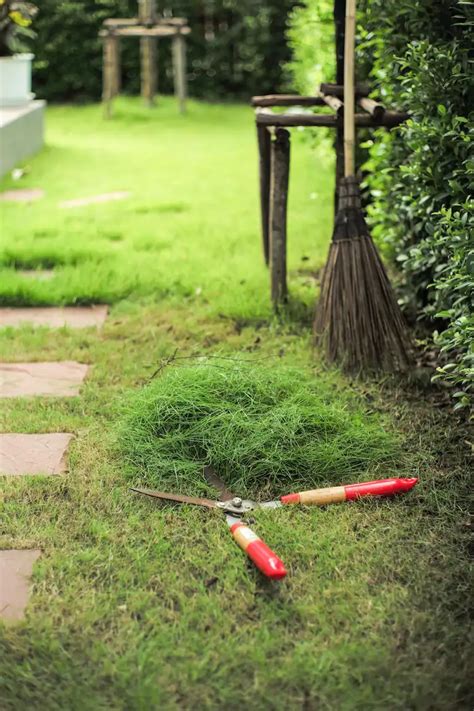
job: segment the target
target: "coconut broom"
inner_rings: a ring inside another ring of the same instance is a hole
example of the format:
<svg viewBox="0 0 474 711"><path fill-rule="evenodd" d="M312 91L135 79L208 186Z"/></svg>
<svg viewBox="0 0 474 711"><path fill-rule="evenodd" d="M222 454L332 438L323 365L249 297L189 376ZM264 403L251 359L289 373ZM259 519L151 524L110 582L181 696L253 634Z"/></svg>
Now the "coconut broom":
<svg viewBox="0 0 474 711"><path fill-rule="evenodd" d="M369 233L362 210L358 181L355 176L354 58L355 36L355 0L346 1L344 75L344 176L339 187L339 204L327 263L324 271L314 325L316 341L324 346L329 360L339 362L350 371L388 369L396 369L408 365L410 348L403 317L397 302L385 269Z"/></svg>

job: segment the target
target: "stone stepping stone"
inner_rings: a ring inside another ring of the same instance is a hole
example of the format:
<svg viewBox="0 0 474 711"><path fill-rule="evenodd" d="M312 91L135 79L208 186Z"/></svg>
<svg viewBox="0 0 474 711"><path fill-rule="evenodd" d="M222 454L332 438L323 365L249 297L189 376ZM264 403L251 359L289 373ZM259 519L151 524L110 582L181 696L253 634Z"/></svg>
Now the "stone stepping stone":
<svg viewBox="0 0 474 711"><path fill-rule="evenodd" d="M130 196L130 192L113 192L109 193L64 201L60 203L58 207L68 209L72 208L104 203L112 201L124 200Z"/></svg>
<svg viewBox="0 0 474 711"><path fill-rule="evenodd" d="M24 188L25 189L16 189L5 191L0 194L0 201L9 202L31 202L36 201L44 197L44 190L37 188L32 188L28 189Z"/></svg>
<svg viewBox="0 0 474 711"><path fill-rule="evenodd" d="M18 270L17 274L26 279L31 279L39 281L46 281L52 279L54 275L54 270Z"/></svg>
<svg viewBox="0 0 474 711"><path fill-rule="evenodd" d="M0 435L0 475L10 475L14 476L29 475L58 475L66 472L66 455L68 446L74 435L67 433L28 434L7 433Z"/></svg>
<svg viewBox="0 0 474 711"><path fill-rule="evenodd" d="M0 398L42 396L59 397L68 397L77 396L81 385L89 369L88 365L72 361L65 361L61 362L15 363L0 363Z"/></svg>
<svg viewBox="0 0 474 711"><path fill-rule="evenodd" d="M65 326L72 328L80 328L91 327L100 328L103 324L106 318L108 311L108 306L102 306L80 307L38 307L16 308L0 308L0 327L12 326L13 327L28 323L37 326L48 326L52 328L57 328Z"/></svg>
<svg viewBox="0 0 474 711"><path fill-rule="evenodd" d="M6 550L0 551L0 619L10 623L23 619L30 592L30 579L35 561L40 557L41 551L37 549L30 550Z"/></svg>

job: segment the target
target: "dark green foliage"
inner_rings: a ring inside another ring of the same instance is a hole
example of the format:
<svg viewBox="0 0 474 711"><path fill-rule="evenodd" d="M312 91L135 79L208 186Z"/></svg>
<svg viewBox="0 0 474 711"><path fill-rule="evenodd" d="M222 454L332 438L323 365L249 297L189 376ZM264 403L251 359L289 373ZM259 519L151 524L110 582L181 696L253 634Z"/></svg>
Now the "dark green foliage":
<svg viewBox="0 0 474 711"><path fill-rule="evenodd" d="M412 2L408 0L363 0L359 20L359 65L361 78L369 77L374 90L383 96L387 104L407 108L414 118L397 131L389 134L379 131L368 144L370 157L365 166L368 171L367 182L372 198L369 214L374 236L383 243L402 271L402 299L408 312L426 321L446 358L437 376L456 388L457 407L468 406L472 392L474 373L473 339L474 335L473 297L474 291L474 210L471 196L474 174L472 131L474 103L474 74L469 59L472 43L474 5L453 0Z"/></svg>
<svg viewBox="0 0 474 711"><path fill-rule="evenodd" d="M257 3L247 0L209 0L199 3L194 0L176 0L172 5L158 0L157 4L159 11L187 17L192 31L188 39L189 92L196 97L216 98L237 97L248 98L251 94L277 90L282 81L283 65L289 58L285 35L288 10L295 4L292 0L267 0ZM137 0L43 0L38 25L38 40L36 45L35 88L39 96L52 100L72 100L99 99L101 91L101 44L98 35L103 20L108 17L137 17ZM124 91L137 93L139 84L139 43L136 38L122 41L123 55ZM160 91L167 92L172 91L172 78L169 39L159 42Z"/></svg>
<svg viewBox="0 0 474 711"><path fill-rule="evenodd" d="M334 20L333 16L334 4L332 0L304 0L293 9L290 16L289 29L287 35L292 54L291 60L288 64L288 69L291 74L296 89L302 94L312 94L322 81L334 81L336 72L334 42ZM320 135L320 128L316 133Z"/></svg>
<svg viewBox="0 0 474 711"><path fill-rule="evenodd" d="M101 43L98 34L103 21L108 17L131 17L137 15L137 2L133 0L64 0L60 2L56 0L42 0L40 13L36 24L38 36L35 46L34 81L34 88L38 96L51 100L84 100L101 97L102 59ZM130 49L135 50L136 57L132 65L125 70L125 79L138 73L138 44L136 40L124 43L124 64L128 65ZM133 41L135 46L130 48Z"/></svg>
<svg viewBox="0 0 474 711"><path fill-rule="evenodd" d="M305 370L229 364L219 360L171 370L131 398L119 433L120 447L127 461L132 465L133 479L152 486L190 492L198 490L203 463L210 464L238 493L265 491L268 495L281 494L295 486L311 486L340 483L363 476L370 479L366 471L395 462L398 448L395 437L385 432L379 424L364 417L361 411L348 412L340 400L340 394L335 397L325 383L309 378Z"/></svg>
<svg viewBox="0 0 474 711"><path fill-rule="evenodd" d="M35 38L35 33L31 28L32 22L37 12L37 7L32 3L21 0L0 0L0 57L9 56L13 54L27 51L28 47L28 40Z"/></svg>
<svg viewBox="0 0 474 711"><path fill-rule="evenodd" d="M400 298L409 315L424 322L444 355L436 377L455 387L456 407L468 406L474 378L474 318L472 313L474 286L474 251L472 186L474 177L473 143L474 75L471 56L474 19L474 3L457 0L420 0L360 0L358 17L357 80L369 80L375 95L381 96L387 105L408 109L414 118L395 132L376 131L365 145L366 185L370 191L369 219L372 233L401 271ZM327 73L333 66L333 51L325 40L329 33L330 10L322 0L305 0L291 16L290 40L294 54L290 69L299 90L309 91L323 67Z"/></svg>

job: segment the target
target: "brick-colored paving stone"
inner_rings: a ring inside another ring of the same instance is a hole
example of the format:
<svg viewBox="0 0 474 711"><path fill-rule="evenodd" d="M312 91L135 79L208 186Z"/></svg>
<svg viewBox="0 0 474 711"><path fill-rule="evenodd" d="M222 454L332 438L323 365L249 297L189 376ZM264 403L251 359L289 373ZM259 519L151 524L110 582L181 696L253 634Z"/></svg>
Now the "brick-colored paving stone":
<svg viewBox="0 0 474 711"><path fill-rule="evenodd" d="M37 188L32 188L28 189L16 189L5 191L0 194L0 201L10 202L32 202L41 199L44 195L44 190Z"/></svg>
<svg viewBox="0 0 474 711"><path fill-rule="evenodd" d="M72 208L104 203L111 201L123 200L130 196L130 192L113 192L109 193L64 201L58 204L60 208Z"/></svg>
<svg viewBox="0 0 474 711"><path fill-rule="evenodd" d="M93 306L89 307L38 307L16 308L0 308L0 327L13 326L11 327L19 326L26 323L39 326L48 326L52 328L58 328L63 326L67 326L71 328L100 327L106 319L108 308L107 306Z"/></svg>
<svg viewBox="0 0 474 711"><path fill-rule="evenodd" d="M66 461L67 449L73 435L68 433L29 434L8 433L0 435L0 475L10 475L14 476L27 475L57 475L66 472Z"/></svg>
<svg viewBox="0 0 474 711"><path fill-rule="evenodd" d="M33 363L0 363L0 398L43 396L58 396L65 397L78 395L80 387L88 371L89 366L73 361L65 361L61 362Z"/></svg>
<svg viewBox="0 0 474 711"><path fill-rule="evenodd" d="M29 598L30 588L30 579L34 564L41 554L40 550L34 549L32 550L6 550L0 551L0 618L6 622L12 622L20 620L24 617L24 612Z"/></svg>

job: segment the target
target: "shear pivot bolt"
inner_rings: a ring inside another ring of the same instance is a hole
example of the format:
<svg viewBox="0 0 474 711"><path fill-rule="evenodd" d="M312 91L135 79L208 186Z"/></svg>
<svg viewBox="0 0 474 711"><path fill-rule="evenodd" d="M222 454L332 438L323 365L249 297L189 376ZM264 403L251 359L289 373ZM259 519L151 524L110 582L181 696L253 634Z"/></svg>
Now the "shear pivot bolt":
<svg viewBox="0 0 474 711"><path fill-rule="evenodd" d="M240 508L242 505L242 499L239 497L234 497L232 500L232 505L237 508Z"/></svg>

